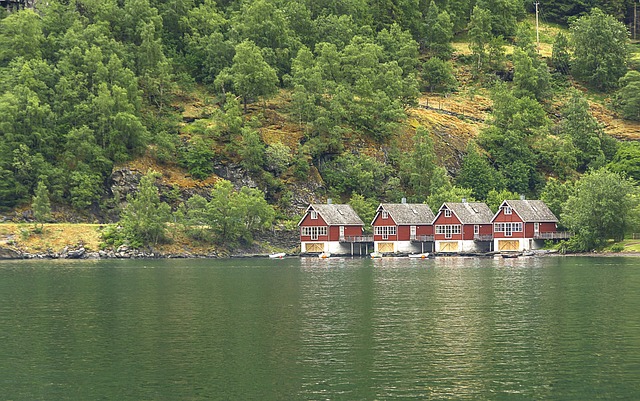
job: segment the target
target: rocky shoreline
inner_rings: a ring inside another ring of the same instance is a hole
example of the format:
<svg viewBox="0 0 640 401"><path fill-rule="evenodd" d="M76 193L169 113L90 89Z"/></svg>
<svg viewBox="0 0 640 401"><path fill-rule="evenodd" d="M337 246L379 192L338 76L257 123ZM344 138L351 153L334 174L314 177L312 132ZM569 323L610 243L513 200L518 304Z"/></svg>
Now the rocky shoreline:
<svg viewBox="0 0 640 401"><path fill-rule="evenodd" d="M0 247L0 260L40 259L152 259L175 258L214 258L225 257L215 252L204 254L196 254L187 252L174 254L175 253L167 254L155 251L146 251L122 246L114 250L109 250L91 251L81 247L74 249L66 247L60 252L49 250L45 252L31 253L17 249L4 247Z"/></svg>
<svg viewBox="0 0 640 401"><path fill-rule="evenodd" d="M83 245L74 248L66 247L59 252L48 250L44 252L32 253L8 246L0 246L0 260L24 260L37 259L44 260L65 259L69 260L76 259L96 260L107 259L179 259L208 258L212 259L219 258L241 258L268 257L269 253L260 252L263 250L254 249L235 254L214 251L206 253L183 252L177 253L165 253L151 249L145 250L136 249L123 245L114 250L110 249L97 251L88 250ZM640 252L610 252L604 253L594 252L567 254L561 254L554 251L541 250L529 255L520 256L579 256L602 257L640 257ZM501 254L495 252L479 254L458 254L454 255L437 253L429 255L433 257L493 257ZM294 257L317 257L317 254L311 254L295 252L288 252L285 256ZM368 255L332 255L338 257L368 257ZM397 257L408 256L407 254L386 254L385 257Z"/></svg>

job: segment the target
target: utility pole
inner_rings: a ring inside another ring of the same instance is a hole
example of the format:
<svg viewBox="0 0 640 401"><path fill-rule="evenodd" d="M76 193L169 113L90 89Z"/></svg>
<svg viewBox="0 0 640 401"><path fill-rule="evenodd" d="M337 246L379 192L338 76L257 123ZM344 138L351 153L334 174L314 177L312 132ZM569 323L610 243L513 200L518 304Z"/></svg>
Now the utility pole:
<svg viewBox="0 0 640 401"><path fill-rule="evenodd" d="M637 25L637 2L635 2L634 5L634 18L633 23L634 21L633 30L633 37L635 41L636 39Z"/></svg>
<svg viewBox="0 0 640 401"><path fill-rule="evenodd" d="M536 47L538 54L540 51L539 30L539 9L538 11L539 2L537 1L535 2L536 20L536 35L537 49Z"/></svg>

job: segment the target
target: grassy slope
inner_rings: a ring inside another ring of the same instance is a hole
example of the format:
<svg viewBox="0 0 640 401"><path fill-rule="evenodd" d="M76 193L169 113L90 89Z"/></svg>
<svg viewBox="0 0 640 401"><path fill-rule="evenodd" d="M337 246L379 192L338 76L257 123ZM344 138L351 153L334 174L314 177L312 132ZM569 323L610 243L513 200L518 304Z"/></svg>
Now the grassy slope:
<svg viewBox="0 0 640 401"><path fill-rule="evenodd" d="M18 224L14 223L2 223L0 227L0 247L7 247L34 254L37 253L60 252L66 247L73 249L83 246L86 250L94 252L101 249L101 233L105 226L100 224L73 224L69 223L55 224L45 224L42 234L34 233L34 225L25 223ZM206 255L216 252L225 254L226 250L218 249L211 244L194 242L177 232L170 230L170 243L153 246L154 250L166 254L182 254L187 253L199 255Z"/></svg>

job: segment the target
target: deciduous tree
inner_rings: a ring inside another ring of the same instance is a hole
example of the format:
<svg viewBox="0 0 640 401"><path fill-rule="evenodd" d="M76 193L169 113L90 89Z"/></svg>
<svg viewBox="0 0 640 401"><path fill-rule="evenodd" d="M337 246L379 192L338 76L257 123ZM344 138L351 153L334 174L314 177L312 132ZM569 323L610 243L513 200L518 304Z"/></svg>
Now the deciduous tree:
<svg viewBox="0 0 640 401"><path fill-rule="evenodd" d="M125 237L133 247L139 247L145 245L155 245L166 239L166 224L170 218L170 206L166 203L161 201L155 183L157 173L150 172L141 178L137 194L128 196L126 205L122 211L120 221Z"/></svg>
<svg viewBox="0 0 640 401"><path fill-rule="evenodd" d="M233 59L233 64L230 68L226 68L216 80L217 86L224 86L224 80L227 76L233 84L234 91L243 98L244 108L245 114L247 111L247 104L254 98L261 98L265 99L275 94L277 91L278 78L274 69L264 60L260 49L252 41L246 40L234 47L236 53Z"/></svg>
<svg viewBox="0 0 640 401"><path fill-rule="evenodd" d="M477 5L475 5L468 27L468 31L470 42L469 46L474 56L477 60L476 70L481 70L484 62L486 61L487 55L486 49L492 38L492 17L490 11Z"/></svg>
<svg viewBox="0 0 640 401"><path fill-rule="evenodd" d="M446 60L450 58L453 52L453 48L451 44L453 37L453 24L447 11L441 11L434 1L432 0L429 6L427 13L425 17L426 25L424 40L424 44L426 48L432 55Z"/></svg>
<svg viewBox="0 0 640 401"><path fill-rule="evenodd" d="M637 189L631 181L618 174L603 168L589 172L576 182L575 190L564 205L561 217L564 224L576 234L576 238L572 240L572 244L576 246L577 250L588 251L603 245L608 239L623 240L631 214L638 202L636 195Z"/></svg>
<svg viewBox="0 0 640 401"><path fill-rule="evenodd" d="M621 111L623 118L631 120L640 121L640 72L636 71L629 71L625 76L620 79L620 86L621 88L616 95L616 106Z"/></svg>
<svg viewBox="0 0 640 401"><path fill-rule="evenodd" d="M456 179L456 184L463 187L472 189L472 194L475 199L485 199L491 190L500 190L504 187L502 175L492 167L487 159L479 150L475 142L471 141L467 147L467 152L463 159L461 168Z"/></svg>
<svg viewBox="0 0 640 401"><path fill-rule="evenodd" d="M556 37L553 44L551 62L554 69L558 72L565 75L570 72L570 64L569 41L566 35L561 32L559 32Z"/></svg>
<svg viewBox="0 0 640 401"><path fill-rule="evenodd" d="M626 73L628 53L627 48L628 40L628 32L624 24L616 20L613 16L605 14L601 9L594 8L589 15L581 17L571 25L572 39L574 50L574 61L572 70L575 75L601 90L609 90L617 87L619 79Z"/></svg>
<svg viewBox="0 0 640 401"><path fill-rule="evenodd" d="M42 230L44 223L48 221L51 217L51 206L47 187L43 181L39 181L33 199L32 204L32 208L35 222L40 224L39 230Z"/></svg>
<svg viewBox="0 0 640 401"><path fill-rule="evenodd" d="M446 93L454 91L457 87L457 81L454 75L452 64L437 57L432 57L423 64L422 71L422 75L423 85L431 92L439 92Z"/></svg>
<svg viewBox="0 0 640 401"><path fill-rule="evenodd" d="M598 168L603 166L614 156L617 146L616 141L605 133L600 123L590 114L588 102L581 93L577 91L573 91L571 97L567 103L563 111L563 119L560 125L560 132L570 138L578 152L577 154L578 170L584 172L588 168Z"/></svg>

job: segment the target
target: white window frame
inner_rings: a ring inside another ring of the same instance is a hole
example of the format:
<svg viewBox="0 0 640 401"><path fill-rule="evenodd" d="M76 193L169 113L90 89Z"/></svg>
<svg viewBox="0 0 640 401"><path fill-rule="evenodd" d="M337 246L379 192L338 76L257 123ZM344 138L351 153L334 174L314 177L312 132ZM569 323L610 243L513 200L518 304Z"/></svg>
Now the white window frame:
<svg viewBox="0 0 640 401"><path fill-rule="evenodd" d="M319 219L318 218L318 216L317 211L310 211L310 219L315 220Z"/></svg>
<svg viewBox="0 0 640 401"><path fill-rule="evenodd" d="M388 211L384 210L382 212L382 219L388 219L389 216Z"/></svg>
<svg viewBox="0 0 640 401"><path fill-rule="evenodd" d="M411 225L410 228L410 239L416 239L417 235L417 227L415 225Z"/></svg>
<svg viewBox="0 0 640 401"><path fill-rule="evenodd" d="M449 225L436 225L435 228L435 233L438 234L444 234L446 239L451 239L453 235L457 235L461 234L461 225L457 224L451 224Z"/></svg>
<svg viewBox="0 0 640 401"><path fill-rule="evenodd" d="M474 235L479 235L480 226L476 224L475 226L474 224Z"/></svg>
<svg viewBox="0 0 640 401"><path fill-rule="evenodd" d="M339 226L339 237L342 241L345 237L345 227L343 226Z"/></svg>
<svg viewBox="0 0 640 401"><path fill-rule="evenodd" d="M501 232L505 234L505 236L511 236L513 232L522 232L523 230L523 223L521 222L509 222L505 223L494 223L494 232Z"/></svg>
<svg viewBox="0 0 640 401"><path fill-rule="evenodd" d="M397 227L395 226L375 226L374 229L374 234L377 235L381 235L383 239L387 240L390 235L396 235L397 231Z"/></svg>
<svg viewBox="0 0 640 401"><path fill-rule="evenodd" d="M504 209L504 214L507 215L511 215L512 213L512 208L509 206L505 206Z"/></svg>
<svg viewBox="0 0 640 401"><path fill-rule="evenodd" d="M451 217L451 210L447 209L445 209L444 213L445 217Z"/></svg>
<svg viewBox="0 0 640 401"><path fill-rule="evenodd" d="M326 236L327 234L327 226L302 226L301 229L301 236L307 236L311 237L311 240L316 240L321 236Z"/></svg>

